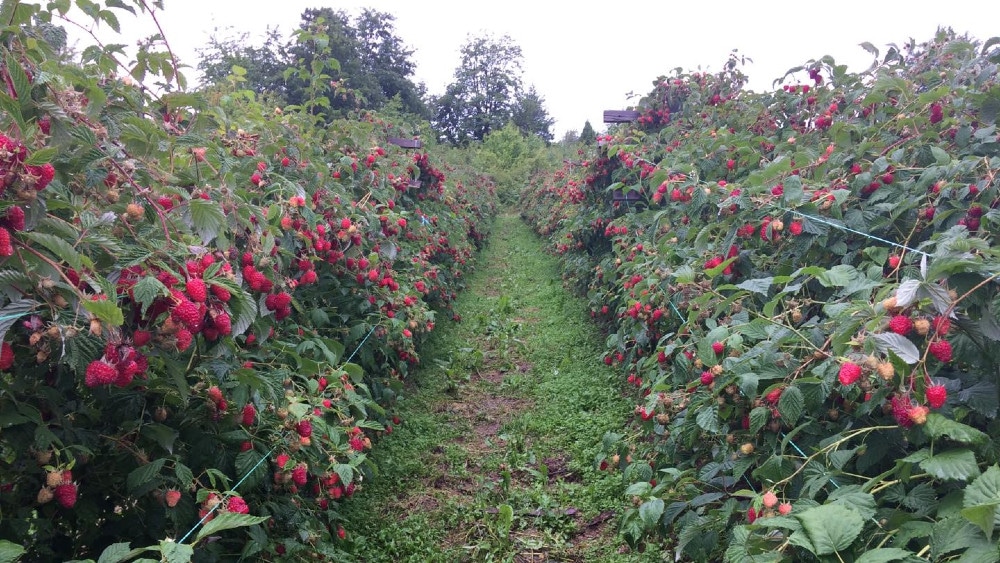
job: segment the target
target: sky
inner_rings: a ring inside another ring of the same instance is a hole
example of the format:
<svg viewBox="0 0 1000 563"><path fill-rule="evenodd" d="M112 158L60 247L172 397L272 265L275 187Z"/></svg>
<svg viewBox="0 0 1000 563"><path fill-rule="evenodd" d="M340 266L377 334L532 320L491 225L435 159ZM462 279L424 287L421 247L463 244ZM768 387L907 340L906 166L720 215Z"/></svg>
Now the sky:
<svg viewBox="0 0 1000 563"><path fill-rule="evenodd" d="M247 32L252 43L260 43L267 28L277 28L284 36L297 27L303 9L326 6L353 14L366 7L396 15L396 32L413 52L416 82L424 82L430 94L440 94L451 81L459 61L459 50L470 36L508 34L523 51L524 86L535 85L555 123L553 129L557 140L568 130L580 130L587 120L601 132L603 109L623 109L638 100L628 94L647 95L657 77L671 74L673 69L719 71L733 50L753 61L742 69L750 78L749 89L766 90L789 69L828 55L857 73L869 67L874 57L858 45L867 40L884 53L888 44L930 40L940 25L982 41L1000 34L1000 3L977 0L953 0L935 4L845 0L827 3L775 0L767 2L716 0L709 2L576 0L572 2L538 0L474 1L414 0L284 0L163 0L165 9L156 15L175 54L191 68L184 73L192 83L197 79L197 51L214 33L223 38ZM104 28L95 30L100 38L129 44L156 31L148 16L135 19L120 14L123 38Z"/></svg>

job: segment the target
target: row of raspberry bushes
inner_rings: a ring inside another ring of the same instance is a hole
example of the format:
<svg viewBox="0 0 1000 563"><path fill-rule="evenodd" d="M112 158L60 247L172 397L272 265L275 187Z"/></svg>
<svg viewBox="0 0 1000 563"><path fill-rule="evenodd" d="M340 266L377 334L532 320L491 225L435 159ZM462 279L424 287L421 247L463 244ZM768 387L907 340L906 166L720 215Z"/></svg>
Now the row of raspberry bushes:
<svg viewBox="0 0 1000 563"><path fill-rule="evenodd" d="M982 43L943 30L931 41L891 48L869 71L854 75L827 56L791 70L775 92L750 93L734 56L718 74L698 73L661 77L638 105L638 121L613 129L554 175L537 178L525 193L524 215L561 258L565 283L589 297L593 317L607 332L606 364L618 366L636 396L634 427L624 434L604 436L604 451L593 463L622 475L629 487L623 530L634 544L651 543L697 561L887 561L917 558L971 561L996 560L1000 478L997 411L1000 370L1000 247L995 236L1000 226L998 39Z"/></svg>
<svg viewBox="0 0 1000 563"><path fill-rule="evenodd" d="M0 33L0 512L0 548L31 562L97 558L109 545L117 557L168 538L179 539L205 516L204 525L182 545L161 548L173 560L332 558L350 543L338 508L374 470L365 459L373 440L399 422L392 409L410 369L419 362L418 345L450 307L495 212L494 188L478 177L440 162L431 150L406 151L387 143L387 138L411 136L427 126L371 116L328 123L298 108L270 108L251 93L227 85L192 94L172 89L157 95L118 68L114 46L86 49L82 61L67 61L45 41L46 22L63 11L21 3L10 16L21 22ZM161 60L161 80L173 82L169 57L145 52L146 61ZM111 8L94 15L107 23Z"/></svg>

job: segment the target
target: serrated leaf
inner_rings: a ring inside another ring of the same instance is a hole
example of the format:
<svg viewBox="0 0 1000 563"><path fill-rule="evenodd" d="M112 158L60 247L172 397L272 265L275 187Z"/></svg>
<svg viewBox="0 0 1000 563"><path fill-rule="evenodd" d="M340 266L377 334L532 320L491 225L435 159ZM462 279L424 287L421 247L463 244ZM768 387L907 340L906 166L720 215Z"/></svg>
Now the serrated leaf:
<svg viewBox="0 0 1000 563"><path fill-rule="evenodd" d="M128 475L126 481L127 489L131 492L141 487L150 483L159 478L159 474L165 463L165 458L159 458L145 465L139 467L131 471Z"/></svg>
<svg viewBox="0 0 1000 563"><path fill-rule="evenodd" d="M219 233L226 224L226 218L219 204L215 201L198 198L192 198L188 202L186 218L191 228L196 231L202 240L203 244L207 244L217 237Z"/></svg>
<svg viewBox="0 0 1000 563"><path fill-rule="evenodd" d="M987 537L991 537L996 526L1000 525L1000 513L997 509L1000 505L1000 469L997 465L993 465L966 487L963 502L963 508L962 515L981 528Z"/></svg>
<svg viewBox="0 0 1000 563"><path fill-rule="evenodd" d="M26 232L22 234L31 240L40 244L50 251L59 261L65 262L73 268L77 270L83 269L85 257L80 254L69 242L57 236L51 234L38 232ZM87 259L85 263L89 264L91 260Z"/></svg>
<svg viewBox="0 0 1000 563"><path fill-rule="evenodd" d="M147 438L151 439L170 454L173 454L173 445L180 433L174 428L162 424L154 423L143 425L140 433Z"/></svg>
<svg viewBox="0 0 1000 563"><path fill-rule="evenodd" d="M749 416L750 422L750 426L749 431L751 435L756 435L764 426L768 421L770 417L770 409L762 406L760 407L755 407L751 412Z"/></svg>
<svg viewBox="0 0 1000 563"><path fill-rule="evenodd" d="M804 397L800 389L793 385L783 390L778 402L778 410L783 421L788 424L794 426L798 421L801 416L804 409Z"/></svg>
<svg viewBox="0 0 1000 563"><path fill-rule="evenodd" d="M769 277L765 278L760 278L747 280L735 286L739 288L763 295L767 295L769 289L773 282L774 277Z"/></svg>
<svg viewBox="0 0 1000 563"><path fill-rule="evenodd" d="M48 147L34 151L25 159L24 164L34 166L50 163L54 157L58 155L59 151L56 147Z"/></svg>
<svg viewBox="0 0 1000 563"><path fill-rule="evenodd" d="M929 413L926 418L926 422L923 427L928 436L935 439L946 436L955 441L970 444L979 444L988 440L989 436L981 431L970 426L958 422L936 413Z"/></svg>
<svg viewBox="0 0 1000 563"><path fill-rule="evenodd" d="M30 100L31 82L26 72L18 59L13 52L8 52L5 58L5 63L7 74L14 87L15 93L21 106L25 107Z"/></svg>
<svg viewBox="0 0 1000 563"><path fill-rule="evenodd" d="M21 317L33 311L40 303L32 299L18 299L20 300L10 302L0 310L0 341L4 340L7 332Z"/></svg>
<svg viewBox="0 0 1000 563"><path fill-rule="evenodd" d="M162 556L161 563L190 563L194 555L194 550L192 546L187 544L181 544L166 540L162 540L159 545ZM216 521L213 518L212 522Z"/></svg>
<svg viewBox="0 0 1000 563"><path fill-rule="evenodd" d="M861 487L856 485L850 485L841 487L832 491L826 501L831 504L841 504L855 511L865 520L873 518L876 512L876 502L874 496L861 490Z"/></svg>
<svg viewBox="0 0 1000 563"><path fill-rule="evenodd" d="M952 517L945 518L936 522L933 527L930 539L931 554L934 561L944 555L962 549L967 549L981 543L985 540L978 528L963 517L957 515Z"/></svg>
<svg viewBox="0 0 1000 563"><path fill-rule="evenodd" d="M265 479L267 475L267 467L265 463L262 463L263 457L260 453L252 449L237 454L235 464L237 473L244 481L244 486L250 488L254 487Z"/></svg>
<svg viewBox="0 0 1000 563"><path fill-rule="evenodd" d="M806 510L796 516L800 521L816 555L829 555L849 548L861 532L864 526L864 519L855 511L842 505L833 504L814 507Z"/></svg>
<svg viewBox="0 0 1000 563"><path fill-rule="evenodd" d="M920 466L923 470L940 479L957 480L966 480L979 475L979 471L975 456L972 451L965 449L953 449L933 455L920 462Z"/></svg>
<svg viewBox="0 0 1000 563"><path fill-rule="evenodd" d="M625 492L625 496L645 496L649 494L652 489L652 485L650 483L643 481L640 482L632 483Z"/></svg>
<svg viewBox="0 0 1000 563"><path fill-rule="evenodd" d="M980 414L992 418L996 417L998 409L1000 409L1000 399L998 399L996 385L985 381L981 381L969 387L961 390L958 394L958 400L965 403L974 410Z"/></svg>
<svg viewBox="0 0 1000 563"><path fill-rule="evenodd" d="M152 276L146 276L136 282L132 288L132 296L135 302L141 306L141 314L144 316L149 308L158 297L165 297L170 295L169 289L161 282L156 278Z"/></svg>
<svg viewBox="0 0 1000 563"><path fill-rule="evenodd" d="M719 433L721 429L718 413L718 407L714 405L709 407L700 409L696 416L696 421L699 427L709 432L715 433Z"/></svg>
<svg viewBox="0 0 1000 563"><path fill-rule="evenodd" d="M904 280L899 286L896 291L896 300L897 306L903 308L907 307L914 302L921 283L919 280Z"/></svg>
<svg viewBox="0 0 1000 563"><path fill-rule="evenodd" d="M108 300L85 300L81 302L84 308L93 315L104 323L114 327L121 326L124 322L124 316L122 311L115 302Z"/></svg>
<svg viewBox="0 0 1000 563"><path fill-rule="evenodd" d="M197 543L203 539L221 531L260 524L268 520L270 516L254 516L247 514L242 514L231 512L221 512L217 511L215 517L211 521L207 522L197 535L194 543Z"/></svg>
<svg viewBox="0 0 1000 563"><path fill-rule="evenodd" d="M0 563L13 563L25 553L25 549L21 546L7 540L0 540Z"/></svg>
<svg viewBox="0 0 1000 563"><path fill-rule="evenodd" d="M879 548L865 552L854 563L884 563L906 559L912 556L914 557L917 555L907 550L898 548Z"/></svg>
<svg viewBox="0 0 1000 563"><path fill-rule="evenodd" d="M131 549L130 544L126 542L112 544L104 549L96 563L119 563L123 562L137 554ZM146 550L138 550L140 553Z"/></svg>
<svg viewBox="0 0 1000 563"><path fill-rule="evenodd" d="M913 342L904 336L890 332L888 333L880 333L872 335L875 340L877 348L884 353L890 351L894 353L901 359L908 364L916 364L920 359L920 351Z"/></svg>
<svg viewBox="0 0 1000 563"><path fill-rule="evenodd" d="M639 510L640 518L646 526L648 528L654 528L664 511L664 501L660 498L653 498L640 505Z"/></svg>
<svg viewBox="0 0 1000 563"><path fill-rule="evenodd" d="M840 264L817 275L816 278L824 287L846 287L861 276L853 266Z"/></svg>
<svg viewBox="0 0 1000 563"><path fill-rule="evenodd" d="M190 468L182 463L174 461L174 465L175 475L182 487L186 487L194 481L194 475Z"/></svg>

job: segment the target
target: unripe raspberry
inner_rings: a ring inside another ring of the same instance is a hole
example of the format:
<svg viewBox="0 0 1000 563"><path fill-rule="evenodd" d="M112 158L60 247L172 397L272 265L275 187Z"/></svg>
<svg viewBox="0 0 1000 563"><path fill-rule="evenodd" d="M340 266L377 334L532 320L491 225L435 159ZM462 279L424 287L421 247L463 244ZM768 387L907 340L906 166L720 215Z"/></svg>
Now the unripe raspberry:
<svg viewBox="0 0 1000 563"><path fill-rule="evenodd" d="M39 504L45 504L53 500L54 496L53 490L48 487L42 487L38 492L36 496L36 502Z"/></svg>
<svg viewBox="0 0 1000 563"><path fill-rule="evenodd" d="M762 502L764 507L769 509L774 507L778 503L778 499L776 495L773 491L767 491L762 498Z"/></svg>

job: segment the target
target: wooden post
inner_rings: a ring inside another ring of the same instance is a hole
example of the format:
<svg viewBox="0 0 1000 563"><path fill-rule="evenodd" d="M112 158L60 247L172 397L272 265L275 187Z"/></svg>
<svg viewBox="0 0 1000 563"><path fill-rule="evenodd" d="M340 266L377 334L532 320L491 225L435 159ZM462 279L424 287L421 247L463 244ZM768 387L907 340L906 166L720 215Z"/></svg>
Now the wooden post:
<svg viewBox="0 0 1000 563"><path fill-rule="evenodd" d="M604 123L629 123L635 121L640 116L640 112L633 110L605 110L603 114L603 119Z"/></svg>

